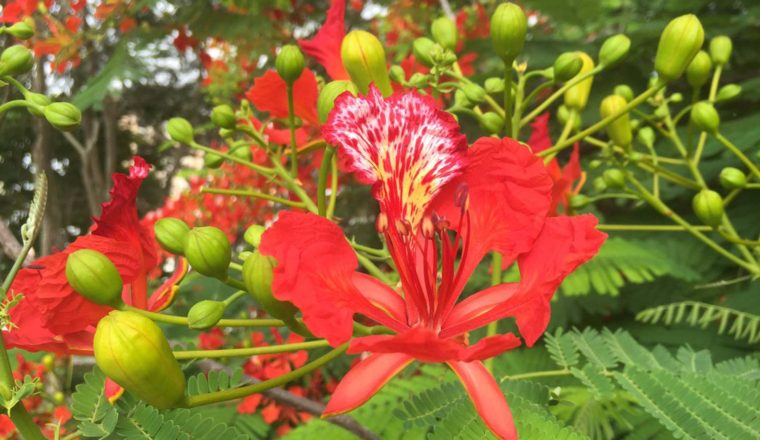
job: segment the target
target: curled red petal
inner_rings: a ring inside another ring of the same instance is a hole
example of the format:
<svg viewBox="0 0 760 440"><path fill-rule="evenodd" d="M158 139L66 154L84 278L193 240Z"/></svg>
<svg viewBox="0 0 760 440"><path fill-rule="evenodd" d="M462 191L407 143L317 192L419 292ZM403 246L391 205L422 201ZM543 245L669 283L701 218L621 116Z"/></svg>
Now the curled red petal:
<svg viewBox="0 0 760 440"><path fill-rule="evenodd" d="M330 8L328 9L325 22L315 36L309 40L298 40L298 44L306 54L316 59L318 63L322 65L333 80L345 80L350 78L342 63L341 56L341 47L342 41L345 36L345 0L332 0Z"/></svg>
<svg viewBox="0 0 760 440"><path fill-rule="evenodd" d="M286 82L273 70L269 70L261 76L255 79L252 87L245 93L245 97L260 111L269 113L274 118L288 118L288 103ZM315 75L310 69L304 69L300 77L293 84L294 92L294 112L296 116L313 125L318 125L318 117L316 108L318 93L318 88Z"/></svg>
<svg viewBox="0 0 760 440"><path fill-rule="evenodd" d="M550 114L547 112L538 116L531 124L532 131L527 143L533 151L537 153L551 147L552 141L549 131L549 122Z"/></svg>
<svg viewBox="0 0 760 440"><path fill-rule="evenodd" d="M381 310L401 325L406 322L406 306L402 297L395 291L385 284L375 278L363 273L355 272L352 278L353 283L360 293L363 296L374 306Z"/></svg>
<svg viewBox="0 0 760 440"><path fill-rule="evenodd" d="M448 364L461 380L475 407L488 428L499 438L503 440L517 440L517 433L511 413L504 396L495 380L481 362L449 362Z"/></svg>
<svg viewBox="0 0 760 440"><path fill-rule="evenodd" d="M168 278L164 282L160 287L155 290L149 299L148 304L148 310L155 312L163 310L172 304L178 290L180 283L188 272L189 266L187 260L181 257L177 257L175 270L173 274Z"/></svg>
<svg viewBox="0 0 760 440"><path fill-rule="evenodd" d="M352 339L348 352L353 353L369 352L378 353L403 353L416 359L426 362L443 362L459 359L461 351L465 348L463 344L451 339L443 339L431 330L423 327L415 327L394 335L375 335Z"/></svg>
<svg viewBox="0 0 760 440"><path fill-rule="evenodd" d="M343 378L334 391L321 417L327 417L347 412L363 404L371 397L395 375L412 362L413 358L405 354L396 353L392 354L374 354L363 360L351 369Z"/></svg>
<svg viewBox="0 0 760 440"><path fill-rule="evenodd" d="M486 359L496 356L506 351L519 347L521 343L520 339L512 333L492 336L480 339L477 343L462 350L459 355L460 360L467 362Z"/></svg>
<svg viewBox="0 0 760 440"><path fill-rule="evenodd" d="M461 323L474 318L490 310L499 304L507 301L519 292L519 283L505 283L487 288L468 297L455 305L446 322L444 328L450 327L456 324Z"/></svg>

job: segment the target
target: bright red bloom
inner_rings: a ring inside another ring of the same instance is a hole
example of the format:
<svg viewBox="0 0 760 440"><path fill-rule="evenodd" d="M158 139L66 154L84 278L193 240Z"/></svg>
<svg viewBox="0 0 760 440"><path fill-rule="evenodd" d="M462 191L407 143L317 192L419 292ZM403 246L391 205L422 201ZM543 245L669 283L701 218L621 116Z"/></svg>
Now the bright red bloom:
<svg viewBox="0 0 760 440"><path fill-rule="evenodd" d="M225 341L225 337L223 332L220 328L216 327L207 332L200 333L198 336L198 347L203 350L213 350L218 349L224 346Z"/></svg>
<svg viewBox="0 0 760 440"><path fill-rule="evenodd" d="M345 0L333 0L327 14L325 22L316 35L311 40L298 40L298 44L306 54L311 56L317 60L325 69L330 77L334 80L341 80L350 79L348 74L344 67L340 56L342 41L345 36Z"/></svg>
<svg viewBox="0 0 760 440"><path fill-rule="evenodd" d="M548 217L553 183L542 161L521 144L511 139L482 138L469 148L453 117L437 108L431 100L413 92L384 99L374 87L366 97L340 96L323 131L325 138L340 149L359 181L373 185L373 193L380 205L377 229L384 235L401 279L399 292L357 270L357 257L337 225L314 214L287 212L264 234L260 250L280 262L274 271L273 290L276 298L294 303L303 313L304 322L315 335L326 338L333 347L351 340L349 353L372 352L341 380L324 413L330 415L348 411L365 402L393 376L412 361L446 362L459 376L488 427L501 438L517 437L508 406L497 384L480 361L521 345L515 334L490 336L469 346L467 332L502 318L513 317L526 344L532 346L548 325L552 295L566 275L595 254L606 236L595 229L596 219L589 215L574 217ZM502 254L506 267L517 261L522 280L494 286L458 302L467 280L484 256L494 250ZM396 334L352 338L353 316L359 313L393 330Z"/></svg>
<svg viewBox="0 0 760 440"><path fill-rule="evenodd" d="M288 105L286 83L274 70L270 70L254 80L253 86L245 93L245 97L260 111L267 112L274 118L286 118L288 114ZM313 125L318 125L318 117L316 108L318 93L318 88L315 75L310 69L304 69L303 74L293 83L294 93L294 112L296 116Z"/></svg>

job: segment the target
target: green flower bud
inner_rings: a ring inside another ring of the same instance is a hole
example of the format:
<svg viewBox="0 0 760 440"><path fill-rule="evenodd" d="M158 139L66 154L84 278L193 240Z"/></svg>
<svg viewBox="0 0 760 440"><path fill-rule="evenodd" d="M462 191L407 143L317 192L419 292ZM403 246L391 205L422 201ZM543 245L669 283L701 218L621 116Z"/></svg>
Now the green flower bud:
<svg viewBox="0 0 760 440"><path fill-rule="evenodd" d="M193 127L188 120L180 117L176 117L168 120L166 127L168 133L171 139L177 142L185 144L191 144L194 142Z"/></svg>
<svg viewBox="0 0 760 440"><path fill-rule="evenodd" d="M251 161L252 157L251 147L247 145L242 145L232 150L230 153L233 157L247 161Z"/></svg>
<svg viewBox="0 0 760 440"><path fill-rule="evenodd" d="M693 199L692 204L694 212L701 222L709 226L715 227L719 226L722 222L724 211L723 201L719 193L708 189L704 189L697 193Z"/></svg>
<svg viewBox="0 0 760 440"><path fill-rule="evenodd" d="M628 157L630 161L635 163L638 162L642 160L642 154L638 152L634 151L630 153Z"/></svg>
<svg viewBox="0 0 760 440"><path fill-rule="evenodd" d="M599 64L605 68L613 66L619 62L628 54L631 44L630 39L625 35L621 34L617 34L605 40L599 52Z"/></svg>
<svg viewBox="0 0 760 440"><path fill-rule="evenodd" d="M389 76L392 81L399 83L403 83L406 79L406 75L404 69L399 65L392 65L389 70Z"/></svg>
<svg viewBox="0 0 760 440"><path fill-rule="evenodd" d="M177 218L171 217L167 217L159 220L154 224L154 231L156 239L161 247L165 250L176 255L183 255L184 251L184 246L187 239L187 235L190 229L185 222Z"/></svg>
<svg viewBox="0 0 760 440"><path fill-rule="evenodd" d="M27 23L22 21L15 23L6 29L5 32L20 40L26 40L30 38L34 35L34 29Z"/></svg>
<svg viewBox="0 0 760 440"><path fill-rule="evenodd" d="M348 91L355 96L358 92L357 88L351 81L343 80L338 80L326 84L322 89L319 95L317 103L317 109L320 123L325 123L334 106L334 103L338 96Z"/></svg>
<svg viewBox="0 0 760 440"><path fill-rule="evenodd" d="M630 102L634 97L634 92L629 86L624 84L620 84L614 88L613 93L623 98L626 102Z"/></svg>
<svg viewBox="0 0 760 440"><path fill-rule="evenodd" d="M421 88L425 87L428 83L430 76L419 72L413 74L410 78L408 82L410 86L417 88Z"/></svg>
<svg viewBox="0 0 760 440"><path fill-rule="evenodd" d="M261 255L257 250L245 260L242 271L243 279L246 289L269 315L277 319L292 320L293 316L297 310L291 303L277 300L272 293L273 269L277 263L273 258Z"/></svg>
<svg viewBox="0 0 760 440"><path fill-rule="evenodd" d="M457 26L452 20L447 17L441 17L433 21L431 28L431 32L434 40L444 48L454 51L457 43Z"/></svg>
<svg viewBox="0 0 760 440"><path fill-rule="evenodd" d="M67 280L75 291L93 303L115 307L120 306L122 302L121 298L123 283L120 275L117 269L110 259L100 252L90 249L80 249L68 255L65 270Z"/></svg>
<svg viewBox="0 0 760 440"><path fill-rule="evenodd" d="M598 193L602 193L606 191L607 189L607 184L603 177L598 177L592 180L592 187L594 191Z"/></svg>
<svg viewBox="0 0 760 440"><path fill-rule="evenodd" d="M704 51L699 51L697 54L688 66L686 72L687 82L693 87L697 88L703 86L709 80L712 68L712 61L709 55Z"/></svg>
<svg viewBox="0 0 760 440"><path fill-rule="evenodd" d="M729 101L734 99L740 95L742 90L741 86L736 84L727 84L719 89L716 95L715 102L722 102Z"/></svg>
<svg viewBox="0 0 760 440"><path fill-rule="evenodd" d="M655 139L655 134L654 129L648 126L645 126L640 129L637 134L637 138L640 143L649 148L653 147Z"/></svg>
<svg viewBox="0 0 760 440"><path fill-rule="evenodd" d="M224 232L219 229L214 227L207 226L193 228L188 232L184 249L185 256L193 269L202 274L222 280L226 280L228 275L227 271L231 260L231 249L230 244Z"/></svg>
<svg viewBox="0 0 760 440"><path fill-rule="evenodd" d="M589 162L589 167L591 170L598 169L603 163L603 162L597 159L595 159Z"/></svg>
<svg viewBox="0 0 760 440"><path fill-rule="evenodd" d="M670 22L663 31L660 38L655 60L655 68L660 78L666 81L671 81L681 76L703 45L704 37L704 31L698 18L694 14L689 14L678 17Z"/></svg>
<svg viewBox="0 0 760 440"><path fill-rule="evenodd" d="M584 63L583 61L577 52L565 52L557 57L553 65L553 74L555 82L560 83L568 81L578 74L582 68Z"/></svg>
<svg viewBox="0 0 760 440"><path fill-rule="evenodd" d="M220 128L233 129L237 122L234 111L230 106L225 104L226 105L219 105L213 108L211 115L211 120L214 125Z"/></svg>
<svg viewBox="0 0 760 440"><path fill-rule="evenodd" d="M679 103L683 101L683 95L680 93L674 93L669 97L669 101L672 103Z"/></svg>
<svg viewBox="0 0 760 440"><path fill-rule="evenodd" d="M275 60L275 65L277 72L284 81L288 84L293 84L301 75L304 69L305 59L299 47L291 44L282 47Z"/></svg>
<svg viewBox="0 0 760 440"><path fill-rule="evenodd" d="M581 209L591 203L591 199L587 196L583 194L578 194L570 197L569 200L569 204L572 209Z"/></svg>
<svg viewBox="0 0 760 440"><path fill-rule="evenodd" d="M738 169L733 167L726 167L721 170L719 177L720 182L722 186L726 189L731 190L736 189L740 189L745 187L747 183L747 178L745 173Z"/></svg>
<svg viewBox="0 0 760 440"><path fill-rule="evenodd" d="M710 55L713 62L717 65L722 66L726 64L730 58L732 51L732 40L727 36L717 36L711 39L709 46Z"/></svg>
<svg viewBox="0 0 760 440"><path fill-rule="evenodd" d="M557 114L557 118L560 123L564 126L567 122L570 117L570 110L566 106L562 105L558 109ZM580 113L576 113L574 118L573 127L575 129L579 129L582 124L581 117Z"/></svg>
<svg viewBox="0 0 760 440"><path fill-rule="evenodd" d="M193 305L190 309L187 316L189 328L197 330L206 330L216 325L223 316L226 306L224 302L211 300L203 300Z"/></svg>
<svg viewBox="0 0 760 440"><path fill-rule="evenodd" d="M0 56L0 76L8 75L9 76L16 76L28 72L34 65L34 58L31 50L22 45L14 45L5 49Z"/></svg>
<svg viewBox="0 0 760 440"><path fill-rule="evenodd" d="M252 246L257 248L260 244L262 235L266 230L265 226L254 224L247 228L244 234L244 240Z"/></svg>
<svg viewBox="0 0 760 440"><path fill-rule="evenodd" d="M486 112L479 117L479 121L481 128L490 134L496 134L500 133L504 126L504 120L501 116L494 112Z"/></svg>
<svg viewBox="0 0 760 440"><path fill-rule="evenodd" d="M81 112L75 105L65 102L58 102L47 105L42 112L47 121L56 128L63 131L70 131L78 127L81 122Z"/></svg>
<svg viewBox="0 0 760 440"><path fill-rule="evenodd" d="M481 102L485 100L486 95L486 91L480 86L476 84L472 83L468 83L462 87L463 92L469 101L476 104Z"/></svg>
<svg viewBox="0 0 760 440"><path fill-rule="evenodd" d="M96 363L103 373L138 398L159 409L166 409L181 403L184 398L185 380L182 370L173 355L170 347L162 331L152 320L137 313L129 311L113 311L99 321L95 334L93 346Z"/></svg>
<svg viewBox="0 0 760 440"><path fill-rule="evenodd" d="M204 156L204 167L212 169L219 169L224 162L225 158L217 154L207 152Z"/></svg>
<svg viewBox="0 0 760 440"><path fill-rule="evenodd" d="M527 29L527 19L522 9L514 3L502 3L496 9L491 18L491 25L490 29L493 46L497 55L507 62L513 61L516 57L522 53L524 46Z"/></svg>
<svg viewBox="0 0 760 440"><path fill-rule="evenodd" d="M412 48L415 59L423 65L427 67L432 67L436 64L433 58L433 52L436 47L436 43L432 40L426 37L421 37L414 40Z"/></svg>
<svg viewBox="0 0 760 440"><path fill-rule="evenodd" d="M607 134L614 144L624 147L629 146L632 140L632 131L629 117L629 113L625 113L607 125L606 130ZM602 100L600 107L600 114L603 119L622 110L627 104L626 100L622 97L617 95L609 95Z"/></svg>
<svg viewBox="0 0 760 440"><path fill-rule="evenodd" d="M625 179L624 175L622 171L618 169L612 168L604 171L602 177L609 188L620 189L625 188Z"/></svg>
<svg viewBox="0 0 760 440"><path fill-rule="evenodd" d="M51 104L51 100L46 96L42 94L30 92L25 95L25 100L29 102L34 104L34 106L27 107L28 111L33 115L37 117L44 117L44 109L47 105Z"/></svg>
<svg viewBox="0 0 760 440"><path fill-rule="evenodd" d="M455 106L466 108L472 107L472 103L468 100L464 93L461 89L457 89L454 94L454 100Z"/></svg>
<svg viewBox="0 0 760 440"><path fill-rule="evenodd" d="M587 78L567 90L564 95L564 102L565 106L578 110L582 110L586 107L593 81L593 75ZM582 61L582 67L578 74L579 76L587 73L594 69L594 62L588 55L583 52L576 52Z"/></svg>
<svg viewBox="0 0 760 440"><path fill-rule="evenodd" d="M720 123L720 118L718 113L712 104L702 100L694 105L691 110L691 122L702 131L713 134L716 133Z"/></svg>
<svg viewBox="0 0 760 440"><path fill-rule="evenodd" d="M500 78L491 77L486 80L484 84L486 92L490 94L503 93L505 89L505 83L504 79Z"/></svg>
<svg viewBox="0 0 760 440"><path fill-rule="evenodd" d="M355 30L350 32L344 37L341 48L341 58L345 68L361 93L367 94L370 84L374 84L384 96L389 96L392 91L386 65L386 58L384 49L380 41L373 35L365 31Z"/></svg>

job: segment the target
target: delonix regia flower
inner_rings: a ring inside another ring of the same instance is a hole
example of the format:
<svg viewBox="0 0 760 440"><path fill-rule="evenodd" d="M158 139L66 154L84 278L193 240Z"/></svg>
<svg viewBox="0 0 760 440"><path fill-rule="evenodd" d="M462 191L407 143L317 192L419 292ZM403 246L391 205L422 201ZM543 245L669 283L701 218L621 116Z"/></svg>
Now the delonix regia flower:
<svg viewBox="0 0 760 440"><path fill-rule="evenodd" d="M279 261L274 271L273 292L277 299L295 304L302 312L305 325L335 347L350 340L349 353L371 353L348 372L337 387L325 411L325 416L346 412L364 403L398 372L414 360L447 363L460 378L486 425L500 438L517 438L510 410L498 385L481 361L521 345L521 338L511 333L486 337L470 346L467 333L501 318L514 317L522 339L531 347L547 327L550 314L549 300L565 276L596 253L606 236L595 229L597 221L592 215L550 217L553 181L542 161L526 146L512 139L480 138L470 148L452 116L438 109L433 101L414 92L385 98L373 87L366 96L340 95L323 131L325 138L337 147L358 180L371 186L380 208L376 229L384 236L401 279L395 289L357 270L357 258L338 225L311 213L283 212L276 223L263 235L260 251ZM521 275L520 282L499 284L458 301L474 268L492 250L502 253L505 268L516 261ZM353 318L357 313L391 329L395 334L352 338Z"/></svg>

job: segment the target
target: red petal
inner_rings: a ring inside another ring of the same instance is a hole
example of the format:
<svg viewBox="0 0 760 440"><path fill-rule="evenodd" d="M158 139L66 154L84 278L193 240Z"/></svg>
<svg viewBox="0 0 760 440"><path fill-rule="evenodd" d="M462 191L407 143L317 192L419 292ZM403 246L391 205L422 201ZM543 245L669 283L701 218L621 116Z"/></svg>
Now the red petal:
<svg viewBox="0 0 760 440"><path fill-rule="evenodd" d="M387 314L392 318L400 323L406 322L406 306L402 297L395 291L385 284L370 276L359 272L355 272L352 279L353 283L362 295L373 305Z"/></svg>
<svg viewBox="0 0 760 440"><path fill-rule="evenodd" d="M493 286L476 293L456 304L448 317L447 322L462 322L476 317L488 311L497 305L506 301L519 292L519 283L505 283L499 285ZM444 324L444 329L448 326Z"/></svg>
<svg viewBox="0 0 760 440"><path fill-rule="evenodd" d="M413 358L407 355L395 353L397 354L373 354L353 367L343 378L336 388L321 417L327 417L347 412L361 405L370 398L395 375L412 362Z"/></svg>
<svg viewBox="0 0 760 440"><path fill-rule="evenodd" d="M507 333L509 334L492 336L481 339L475 344L466 348L460 352L460 359L467 362L470 361L481 360L493 357L507 351L515 348L521 345L520 339L512 333Z"/></svg>
<svg viewBox="0 0 760 440"><path fill-rule="evenodd" d="M547 112L538 116L531 124L532 131L529 139L527 143L531 148L533 152L537 153L551 147L552 141L549 131L549 122L550 114Z"/></svg>
<svg viewBox="0 0 760 440"><path fill-rule="evenodd" d="M443 339L427 328L415 327L395 335L376 335L352 339L348 353L360 353L366 351L376 353L403 353L416 359L426 362L443 362L460 359L460 352L466 347L452 339Z"/></svg>
<svg viewBox="0 0 760 440"><path fill-rule="evenodd" d="M109 402L113 405L123 394L125 390L119 385L110 379L111 378L106 377L104 387L104 392L105 396Z"/></svg>
<svg viewBox="0 0 760 440"><path fill-rule="evenodd" d="M476 409L487 426L498 438L506 440L517 440L517 433L509 407L497 383L485 367L479 362L448 362L450 366L461 380Z"/></svg>
<svg viewBox="0 0 760 440"><path fill-rule="evenodd" d="M273 70L269 70L261 76L255 79L252 87L245 93L245 97L260 111L269 113L273 118L286 118L288 114L288 104L286 82ZM316 107L318 92L318 88L315 75L310 69L305 69L299 78L294 83L294 111L296 116L313 125L318 125L318 118Z"/></svg>
<svg viewBox="0 0 760 440"><path fill-rule="evenodd" d="M325 69L330 77L334 80L344 80L350 78L342 63L340 55L342 41L345 35L345 25L344 21L345 11L345 0L333 0L327 13L325 22L315 36L309 40L298 40L298 44L306 54L315 58Z"/></svg>
<svg viewBox="0 0 760 440"><path fill-rule="evenodd" d="M353 284L353 274L358 264L356 256L346 240L341 229L332 222L311 213L283 212L277 222L263 234L260 250L262 254L274 257L279 263L274 270L273 291L276 298L293 303L302 313L305 324L315 335L326 338L335 347L351 338L353 326L353 315L358 312L392 328L398 328L399 324L364 298Z"/></svg>
<svg viewBox="0 0 760 440"><path fill-rule="evenodd" d="M149 299L148 306L148 310L155 312L160 311L171 305L178 290L180 283L188 272L189 266L186 259L179 257L175 258L176 266L174 273L158 288L154 292Z"/></svg>

